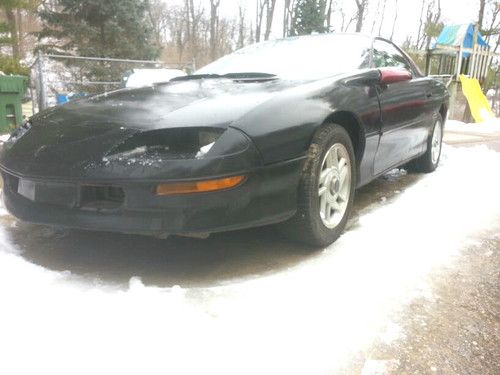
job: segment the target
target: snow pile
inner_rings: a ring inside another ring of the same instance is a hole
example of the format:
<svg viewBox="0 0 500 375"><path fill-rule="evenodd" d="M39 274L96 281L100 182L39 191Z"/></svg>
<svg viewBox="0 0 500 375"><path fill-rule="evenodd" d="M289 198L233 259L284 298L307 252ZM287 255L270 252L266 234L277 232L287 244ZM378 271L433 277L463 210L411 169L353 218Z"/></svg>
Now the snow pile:
<svg viewBox="0 0 500 375"><path fill-rule="evenodd" d="M443 164L434 174L426 175L395 198L361 217L357 226L343 235L337 243L292 265L285 271L249 280L238 280L213 287L187 288L162 288L145 286L139 278L132 278L127 286L105 284L93 278L73 275L69 272L54 272L28 262L23 256L24 245L14 244L6 227L11 219L3 217L4 228L0 232L0 294L2 301L0 312L0 373L11 374L176 374L319 374L332 373L356 353L378 338L387 344L403 335L390 319L417 295L433 298L425 278L434 268L451 263L459 250L472 241L477 241L478 235L500 223L500 174L494 173L500 165L500 154L481 146L461 149L444 148ZM374 361L374 367L387 366Z"/></svg>
<svg viewBox="0 0 500 375"><path fill-rule="evenodd" d="M470 123L470 124L459 121L453 120L447 120L445 127L447 132L448 131L464 133L470 133L490 135L500 135L500 119L495 118L488 121L481 123Z"/></svg>

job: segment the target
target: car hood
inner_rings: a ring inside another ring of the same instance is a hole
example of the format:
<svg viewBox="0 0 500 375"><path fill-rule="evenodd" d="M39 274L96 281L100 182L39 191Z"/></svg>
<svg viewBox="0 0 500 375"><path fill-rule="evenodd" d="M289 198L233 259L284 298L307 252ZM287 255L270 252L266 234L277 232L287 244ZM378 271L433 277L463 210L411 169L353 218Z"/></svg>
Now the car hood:
<svg viewBox="0 0 500 375"><path fill-rule="evenodd" d="M161 128L193 126L226 126L242 116L249 111L278 93L298 84L296 82L277 80L265 80L260 82L250 81L236 81L228 79L201 79L200 80L172 81L168 83L138 89L126 89L85 99L50 109L33 118L34 126L38 123L43 125L58 124L63 124L67 127L78 126L83 123L98 123L105 127L110 123L119 124L127 129L150 130Z"/></svg>
<svg viewBox="0 0 500 375"><path fill-rule="evenodd" d="M5 144L0 156L0 165L5 169L24 176L51 177L55 178L66 177L73 178L91 176L99 177L111 173L103 167L101 173L95 173L96 166L100 166L103 159L114 147L140 132L159 129L194 127L226 128L232 123L265 102L282 92L298 85L294 82L275 80L256 82L237 82L227 79L202 79L204 80L180 81L139 89L126 89L53 108L36 115L30 120L31 129L16 141ZM113 175L127 175L127 170L123 169Z"/></svg>

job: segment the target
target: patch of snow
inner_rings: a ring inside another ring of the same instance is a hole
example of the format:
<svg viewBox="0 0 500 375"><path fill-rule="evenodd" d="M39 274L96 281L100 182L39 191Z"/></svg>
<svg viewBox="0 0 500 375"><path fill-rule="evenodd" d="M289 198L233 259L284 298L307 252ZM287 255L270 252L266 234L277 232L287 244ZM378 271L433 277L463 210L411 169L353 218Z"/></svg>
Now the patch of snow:
<svg viewBox="0 0 500 375"><path fill-rule="evenodd" d="M397 168L390 171L389 171L382 176L385 179L390 181L394 181L399 179L407 175L407 171L405 169L401 168Z"/></svg>
<svg viewBox="0 0 500 375"><path fill-rule="evenodd" d="M0 227L0 347L0 374L121 374L280 374L331 374L354 354L366 348L386 330L389 341L399 335L397 327L387 328L397 312L415 298L426 294L428 275L438 267L449 264L468 241L477 237L482 231L493 229L500 219L500 174L494 173L500 164L500 155L484 146L468 148L444 147L443 163L435 173L427 175L386 204L360 217L358 227L347 232L334 244L283 271L256 278L236 280L211 287L186 288L179 286L164 288L145 285L140 278L134 277L124 286L103 283L97 278L76 275L70 271L56 272L35 264L23 256L26 245L14 243L6 227ZM365 364L362 375L381 374L397 365L397 361L370 361ZM143 257L148 257L146 239Z"/></svg>
<svg viewBox="0 0 500 375"><path fill-rule="evenodd" d="M465 123L460 121L452 120L447 120L445 127L446 131L458 132L463 133L471 133L500 135L500 119L495 118L485 122L479 123Z"/></svg>
<svg viewBox="0 0 500 375"><path fill-rule="evenodd" d="M2 134L4 135L0 135L0 142L3 143L7 142L9 140L10 136L10 134Z"/></svg>
<svg viewBox="0 0 500 375"><path fill-rule="evenodd" d="M157 83L167 82L174 78L187 75L184 71L176 69L134 69L131 75L130 75L124 79L126 83L125 86L128 88L136 88L150 86Z"/></svg>

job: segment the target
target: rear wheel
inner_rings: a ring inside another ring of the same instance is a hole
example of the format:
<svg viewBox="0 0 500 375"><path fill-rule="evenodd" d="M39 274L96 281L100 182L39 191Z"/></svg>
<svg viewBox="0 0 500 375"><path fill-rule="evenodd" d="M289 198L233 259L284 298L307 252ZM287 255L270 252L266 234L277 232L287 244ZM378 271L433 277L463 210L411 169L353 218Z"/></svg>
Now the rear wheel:
<svg viewBox="0 0 500 375"><path fill-rule="evenodd" d="M429 136L427 142L427 149L426 153L417 159L413 161L408 165L410 170L417 172L429 173L434 171L438 167L441 155L442 148L443 130L443 122L442 118L439 114L438 117L434 125L432 133Z"/></svg>
<svg viewBox="0 0 500 375"><path fill-rule="evenodd" d="M309 149L308 155L299 186L298 210L295 216L281 226L290 237L314 246L324 246L332 243L340 236L344 229L353 203L356 179L354 151L351 139L345 129L335 124L329 124L320 129L314 137Z"/></svg>

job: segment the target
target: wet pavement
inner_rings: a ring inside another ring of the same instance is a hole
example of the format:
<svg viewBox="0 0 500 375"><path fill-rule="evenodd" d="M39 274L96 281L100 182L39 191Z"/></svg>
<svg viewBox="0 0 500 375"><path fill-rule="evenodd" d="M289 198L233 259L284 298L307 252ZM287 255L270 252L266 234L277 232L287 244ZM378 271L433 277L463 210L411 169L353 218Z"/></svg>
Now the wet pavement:
<svg viewBox="0 0 500 375"><path fill-rule="evenodd" d="M167 240L144 236L75 230L42 226L17 221L11 216L1 216L0 221L12 241L22 248L24 259L53 271L69 271L73 274L89 278L96 278L108 283L127 286L131 277L139 277L145 285L161 287L171 287L177 285L184 287L209 287L272 274L285 270L317 255L319 250L285 239L277 229L271 226L240 231L216 234L205 240L171 236ZM420 179L423 175L409 174L403 170L396 170L391 173L358 190L351 218L346 229L356 228L359 219L363 214L389 202Z"/></svg>

